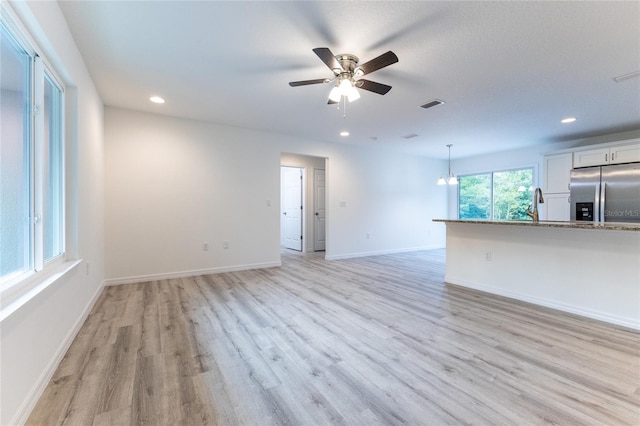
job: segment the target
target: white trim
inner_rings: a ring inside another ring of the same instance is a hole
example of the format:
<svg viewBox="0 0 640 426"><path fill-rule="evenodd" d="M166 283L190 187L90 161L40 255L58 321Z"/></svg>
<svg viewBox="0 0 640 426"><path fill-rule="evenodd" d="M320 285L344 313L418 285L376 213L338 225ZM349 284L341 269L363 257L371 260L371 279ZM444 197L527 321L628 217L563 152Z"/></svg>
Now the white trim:
<svg viewBox="0 0 640 426"><path fill-rule="evenodd" d="M6 2L0 2L0 15L3 21L12 34L30 56L34 56L36 53L36 44L30 33L22 23L21 19L17 15L13 8L14 5L10 5Z"/></svg>
<svg viewBox="0 0 640 426"><path fill-rule="evenodd" d="M418 251L438 249L444 248L440 245L430 245L426 246L414 247L376 251L364 252L350 253L338 255L325 255L325 260L338 260L372 256L392 254L411 252Z"/></svg>
<svg viewBox="0 0 640 426"><path fill-rule="evenodd" d="M53 268L48 268L43 271L34 273L27 278L13 285L8 286L0 291L0 299L2 303L0 306L0 323L3 321L40 293L76 268L81 262L81 259L65 262Z"/></svg>
<svg viewBox="0 0 640 426"><path fill-rule="evenodd" d="M40 398L72 343L95 305L105 286L104 280L100 285L79 317L64 339L51 360L36 381L17 411L14 417L9 424L21 425L25 424L31 412ZM75 264L81 263L78 260Z"/></svg>
<svg viewBox="0 0 640 426"><path fill-rule="evenodd" d="M282 264L280 260L276 262L269 262L244 265L238 265L227 267L222 267L183 271L155 274L133 276L127 277L113 278L105 280L105 285L108 286L128 284L162 280L188 277L229 272L233 272L256 269L262 269L276 267L280 267Z"/></svg>
<svg viewBox="0 0 640 426"><path fill-rule="evenodd" d="M34 271L38 272L44 269L44 175L44 169L48 159L48 148L44 140L45 125L44 118L44 86L45 80L42 59L36 54L32 59L32 73L31 116L31 146L30 161L32 165L30 186L29 190L32 202L30 215L32 219L30 224L32 228L32 243L31 247Z"/></svg>
<svg viewBox="0 0 640 426"><path fill-rule="evenodd" d="M569 313L636 330L640 330L640 320L631 318L621 317L604 312L588 309L578 306L559 302L545 298L533 297L516 292L508 291L495 287L484 285L445 275L445 283L457 286L464 287L521 301Z"/></svg>

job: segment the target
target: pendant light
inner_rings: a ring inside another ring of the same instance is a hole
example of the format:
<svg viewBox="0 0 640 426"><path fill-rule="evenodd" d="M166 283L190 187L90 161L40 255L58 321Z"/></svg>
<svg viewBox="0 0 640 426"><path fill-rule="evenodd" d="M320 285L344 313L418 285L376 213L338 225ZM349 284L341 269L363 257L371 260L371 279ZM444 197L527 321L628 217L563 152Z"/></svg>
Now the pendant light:
<svg viewBox="0 0 640 426"><path fill-rule="evenodd" d="M451 150L452 144L449 144L445 146L447 146L449 151L448 160L448 175L446 180L443 175L438 179L437 184L439 185L443 185L447 184L452 185L457 185L458 181L456 177L451 171Z"/></svg>

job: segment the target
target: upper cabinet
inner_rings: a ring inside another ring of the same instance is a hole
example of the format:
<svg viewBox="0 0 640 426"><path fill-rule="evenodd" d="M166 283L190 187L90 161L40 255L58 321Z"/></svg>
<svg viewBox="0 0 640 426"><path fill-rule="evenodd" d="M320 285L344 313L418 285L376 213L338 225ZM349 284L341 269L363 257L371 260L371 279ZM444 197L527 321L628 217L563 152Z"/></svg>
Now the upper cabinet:
<svg viewBox="0 0 640 426"><path fill-rule="evenodd" d="M610 164L616 164L634 162L640 162L640 141L632 144L619 146L610 148Z"/></svg>
<svg viewBox="0 0 640 426"><path fill-rule="evenodd" d="M584 167L635 162L640 162L640 141L636 140L628 144L582 151L575 151L573 154L573 167L577 168Z"/></svg>
<svg viewBox="0 0 640 426"><path fill-rule="evenodd" d="M609 164L609 148L601 148L592 150L580 151L574 152L573 157L573 163L576 168L593 166Z"/></svg>
<svg viewBox="0 0 640 426"><path fill-rule="evenodd" d="M558 193L569 192L570 174L572 167L572 153L567 153L548 155L544 157L543 172L543 193Z"/></svg>

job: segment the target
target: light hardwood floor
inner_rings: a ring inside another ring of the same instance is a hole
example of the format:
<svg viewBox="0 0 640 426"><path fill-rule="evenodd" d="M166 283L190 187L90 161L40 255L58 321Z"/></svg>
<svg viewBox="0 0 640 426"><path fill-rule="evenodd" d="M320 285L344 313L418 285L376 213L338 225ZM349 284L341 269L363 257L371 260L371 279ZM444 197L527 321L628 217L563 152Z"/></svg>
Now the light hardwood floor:
<svg viewBox="0 0 640 426"><path fill-rule="evenodd" d="M283 267L108 287L104 291L29 418L28 425L114 425L137 424L160 425L364 425L387 424L430 425L451 424L522 425L526 424L603 425L640 424L640 334L634 332L523 303L443 284L444 252L436 250L326 262L321 254L283 253Z"/></svg>

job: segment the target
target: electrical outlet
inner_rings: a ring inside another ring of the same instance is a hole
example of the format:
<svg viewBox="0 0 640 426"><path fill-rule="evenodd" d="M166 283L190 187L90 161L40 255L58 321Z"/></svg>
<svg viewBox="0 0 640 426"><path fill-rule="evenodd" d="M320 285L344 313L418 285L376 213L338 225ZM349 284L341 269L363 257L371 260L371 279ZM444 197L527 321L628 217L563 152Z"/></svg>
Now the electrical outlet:
<svg viewBox="0 0 640 426"><path fill-rule="evenodd" d="M224 240L222 246L223 244L223 249L229 249L229 241Z"/></svg>
<svg viewBox="0 0 640 426"><path fill-rule="evenodd" d="M486 251L488 252L485 252L484 259L486 261L492 261L492 253L490 251Z"/></svg>
<svg viewBox="0 0 640 426"><path fill-rule="evenodd" d="M202 250L204 251L208 251L209 249L209 244L208 242L204 242L202 246Z"/></svg>

